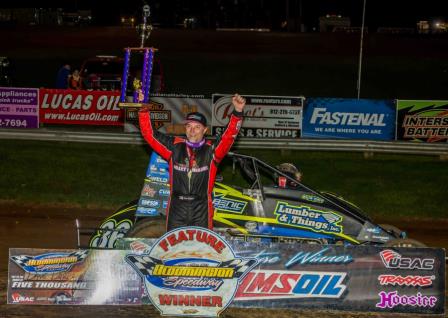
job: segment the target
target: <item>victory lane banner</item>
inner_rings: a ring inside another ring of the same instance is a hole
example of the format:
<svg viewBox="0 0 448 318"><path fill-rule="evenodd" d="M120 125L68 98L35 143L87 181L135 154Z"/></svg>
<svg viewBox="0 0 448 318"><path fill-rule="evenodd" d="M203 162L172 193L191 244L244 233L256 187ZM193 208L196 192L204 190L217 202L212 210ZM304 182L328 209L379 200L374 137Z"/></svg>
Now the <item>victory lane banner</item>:
<svg viewBox="0 0 448 318"><path fill-rule="evenodd" d="M397 139L401 140L431 142L448 142L448 101L438 100L440 101L422 100L397 100Z"/></svg>
<svg viewBox="0 0 448 318"><path fill-rule="evenodd" d="M247 308L321 309L373 312L432 314L443 314L445 310L445 251L440 248L396 248L372 246L351 246L281 243L246 242L218 234L202 228L188 227L174 230L157 239L120 239L119 250L66 250L10 249L7 304L65 304L76 305L99 304L127 304L132 305L153 304L162 314L190 316L218 316L227 306Z"/></svg>
<svg viewBox="0 0 448 318"><path fill-rule="evenodd" d="M243 137L254 138L283 138L281 139L299 138L301 131L301 123L303 103L304 97L263 96L255 95L243 95L246 99L246 105L244 111L244 118L239 135ZM222 134L229 121L233 109L232 102L232 95L212 94L212 135L218 135Z"/></svg>
<svg viewBox="0 0 448 318"><path fill-rule="evenodd" d="M396 114L394 100L347 99L335 98L310 98L306 100L304 108L302 137L307 138L326 138L349 139L395 140L395 122Z"/></svg>
<svg viewBox="0 0 448 318"><path fill-rule="evenodd" d="M22 88L0 87L0 128L39 128L39 90L34 88Z"/></svg>
<svg viewBox="0 0 448 318"><path fill-rule="evenodd" d="M103 91L73 90L49 89L40 89L40 122L48 124L67 124L123 126L124 117L123 110L118 107L120 92L116 91Z"/></svg>

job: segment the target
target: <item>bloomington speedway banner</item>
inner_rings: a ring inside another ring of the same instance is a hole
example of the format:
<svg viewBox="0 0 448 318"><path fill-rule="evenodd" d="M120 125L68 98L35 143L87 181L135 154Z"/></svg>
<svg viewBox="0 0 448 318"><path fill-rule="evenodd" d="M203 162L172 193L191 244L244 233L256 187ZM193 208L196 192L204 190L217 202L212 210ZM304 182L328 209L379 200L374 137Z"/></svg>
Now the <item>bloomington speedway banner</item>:
<svg viewBox="0 0 448 318"><path fill-rule="evenodd" d="M422 100L397 100L397 139L404 140L431 142L448 142L448 101L438 100L440 101Z"/></svg>
<svg viewBox="0 0 448 318"><path fill-rule="evenodd" d="M263 96L255 95L243 95L246 99L246 105L244 111L244 119L239 135L243 137L256 138L299 138L301 130L301 120L304 97ZM232 95L213 94L212 97L213 108L212 115L212 135L218 135L222 134L229 121L232 110L233 112L232 99Z"/></svg>
<svg viewBox="0 0 448 318"><path fill-rule="evenodd" d="M0 128L39 128L39 90L34 88L22 88L0 87Z"/></svg>
<svg viewBox="0 0 448 318"><path fill-rule="evenodd" d="M395 122L396 114L394 102L390 100L350 99L326 98L310 98L306 100L303 117L303 126L302 137L315 138L361 139L386 140L395 140Z"/></svg>
<svg viewBox="0 0 448 318"><path fill-rule="evenodd" d="M104 304L126 304L133 305L152 304L165 314L197 316L216 316L227 307L261 308L321 309L369 312L384 312L430 314L443 314L445 302L445 251L440 248L394 248L370 246L348 246L250 242L227 238L205 229L192 227L176 229L156 240L126 239L121 241L119 250L68 250L10 249L8 289L7 298L8 304L50 304L73 305Z"/></svg>
<svg viewBox="0 0 448 318"><path fill-rule="evenodd" d="M209 126L211 122L211 100L203 95L168 94L154 94L156 95L151 95L149 104L151 109L151 114L152 122L159 131L170 134L179 135L185 134L184 123L185 116L190 112L199 112L203 113L207 120ZM125 132L140 132L138 121L138 109L126 109L124 129Z"/></svg>
<svg viewBox="0 0 448 318"><path fill-rule="evenodd" d="M92 125L104 125L123 126L123 110L118 107L119 98L120 92L112 91L98 91L76 90L44 89L40 89L40 122L50 124L69 124Z"/></svg>

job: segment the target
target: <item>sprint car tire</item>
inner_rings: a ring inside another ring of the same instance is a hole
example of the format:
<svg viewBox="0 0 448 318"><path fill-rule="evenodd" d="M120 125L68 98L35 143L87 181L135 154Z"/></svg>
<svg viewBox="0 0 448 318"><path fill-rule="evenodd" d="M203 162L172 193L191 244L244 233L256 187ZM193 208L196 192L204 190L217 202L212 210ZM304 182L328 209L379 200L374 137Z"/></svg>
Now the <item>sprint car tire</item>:
<svg viewBox="0 0 448 318"><path fill-rule="evenodd" d="M425 244L419 241L413 239L407 238L405 239L395 239L391 240L384 245L384 246L389 247L407 247L414 248L423 247L427 247Z"/></svg>
<svg viewBox="0 0 448 318"><path fill-rule="evenodd" d="M141 238L158 238L166 233L166 224L164 218L157 218L149 217L141 220L136 223L134 227L129 230L126 234L126 237Z"/></svg>

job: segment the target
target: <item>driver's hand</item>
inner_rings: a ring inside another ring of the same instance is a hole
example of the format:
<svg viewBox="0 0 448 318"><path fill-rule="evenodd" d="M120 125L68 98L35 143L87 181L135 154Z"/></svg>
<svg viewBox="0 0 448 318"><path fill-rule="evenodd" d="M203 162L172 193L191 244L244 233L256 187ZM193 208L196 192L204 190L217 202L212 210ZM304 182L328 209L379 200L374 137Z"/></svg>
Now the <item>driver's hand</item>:
<svg viewBox="0 0 448 318"><path fill-rule="evenodd" d="M246 99L240 95L239 94L235 94L232 98L232 102L234 106L236 111L238 112L242 112L244 108L246 103Z"/></svg>

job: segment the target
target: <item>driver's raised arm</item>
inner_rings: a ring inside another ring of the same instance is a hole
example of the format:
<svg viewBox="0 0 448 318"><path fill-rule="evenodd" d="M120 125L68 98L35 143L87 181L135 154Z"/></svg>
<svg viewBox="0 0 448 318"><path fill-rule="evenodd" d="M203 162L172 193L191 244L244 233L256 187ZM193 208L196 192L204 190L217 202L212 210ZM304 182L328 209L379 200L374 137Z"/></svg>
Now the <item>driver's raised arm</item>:
<svg viewBox="0 0 448 318"><path fill-rule="evenodd" d="M238 94L235 94L232 99L232 103L234 107L234 111L232 113L228 124L224 132L221 137L217 142L214 149L214 161L217 163L221 162L228 152L233 144L236 138L241 127L242 122L243 118L243 110L247 101L243 97Z"/></svg>
<svg viewBox="0 0 448 318"><path fill-rule="evenodd" d="M164 159L168 161L172 155L172 151L174 142L174 137L168 136L154 129L152 125L150 116L150 112L148 108L142 108L139 112L139 123L142 134L144 138L153 149L155 151Z"/></svg>

